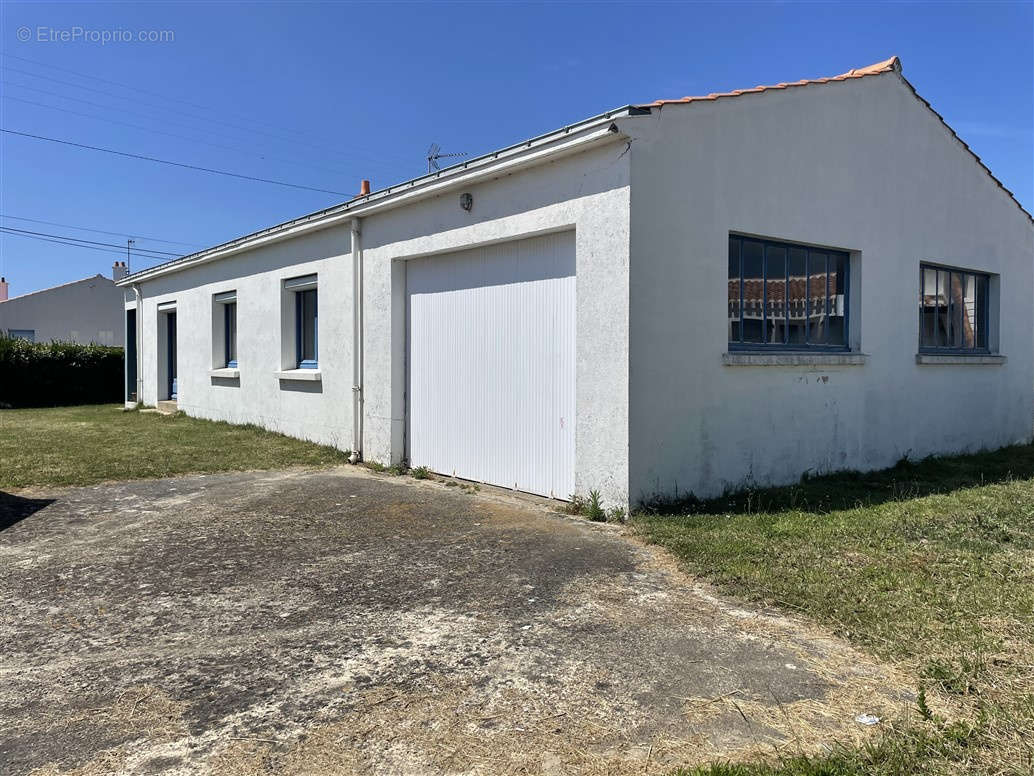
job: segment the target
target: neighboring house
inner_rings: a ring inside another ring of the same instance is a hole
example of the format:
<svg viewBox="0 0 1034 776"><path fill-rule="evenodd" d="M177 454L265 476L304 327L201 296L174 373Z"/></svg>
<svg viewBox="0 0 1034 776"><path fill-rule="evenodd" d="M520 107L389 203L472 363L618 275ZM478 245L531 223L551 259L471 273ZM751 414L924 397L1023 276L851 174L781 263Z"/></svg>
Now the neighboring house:
<svg viewBox="0 0 1034 776"><path fill-rule="evenodd" d="M125 343L124 320L125 292L114 283L129 272L124 263L120 262L113 267L113 279L106 278L100 274L54 287L7 299L9 285L6 278L0 280L0 331L8 336L38 342L58 341L121 346Z"/></svg>
<svg viewBox="0 0 1034 776"><path fill-rule="evenodd" d="M405 460L439 472L562 498L596 489L611 503L634 503L655 495L713 495L748 484L788 484L807 472L883 468L901 459L1030 441L1034 390L1034 227L1030 216L910 85L895 58L838 77L624 107L432 174L370 193L368 186L353 200L126 277L140 339L139 394L147 404L174 397L187 414L261 426L339 447L383 463Z"/></svg>

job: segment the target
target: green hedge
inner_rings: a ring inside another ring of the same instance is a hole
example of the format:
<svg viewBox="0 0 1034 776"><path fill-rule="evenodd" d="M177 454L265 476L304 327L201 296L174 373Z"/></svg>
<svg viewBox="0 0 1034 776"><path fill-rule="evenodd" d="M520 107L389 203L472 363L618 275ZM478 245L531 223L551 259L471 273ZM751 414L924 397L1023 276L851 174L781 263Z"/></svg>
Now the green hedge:
<svg viewBox="0 0 1034 776"><path fill-rule="evenodd" d="M65 342L35 343L0 336L0 407L35 407L120 402L124 396L123 348L97 345L83 345Z"/></svg>

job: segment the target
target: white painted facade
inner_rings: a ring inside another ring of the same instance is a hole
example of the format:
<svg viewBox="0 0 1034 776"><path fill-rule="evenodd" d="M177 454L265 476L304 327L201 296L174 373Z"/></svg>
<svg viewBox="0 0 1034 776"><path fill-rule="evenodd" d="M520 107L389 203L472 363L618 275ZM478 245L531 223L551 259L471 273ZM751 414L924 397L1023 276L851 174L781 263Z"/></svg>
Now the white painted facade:
<svg viewBox="0 0 1034 776"><path fill-rule="evenodd" d="M0 301L0 333L32 332L32 339L36 342L58 341L119 346L124 345L124 326L123 317L124 293L110 278L99 275Z"/></svg>
<svg viewBox="0 0 1034 776"><path fill-rule="evenodd" d="M140 397L148 405L167 397L160 305L176 304L179 408L192 415L260 426L347 449L360 445L365 460L457 467L456 474L505 484L507 465L514 470L516 487L544 493L520 462L535 455L573 478L573 493L597 489L609 503L624 504L675 492L711 496L745 484L787 484L806 472L882 468L903 457L989 448L1031 439L1034 401L1034 229L1028 217L895 71L851 80L650 109L624 109L533 141L136 275L123 282L140 300ZM836 354L729 354L727 339L727 245L730 232L837 249L850 254L850 351ZM991 273L990 357L917 364L919 265L924 260ZM317 275L319 369L294 373L294 320L287 278ZM534 241L567 242L573 252L573 275L553 272L567 282L534 291L506 261ZM526 305L536 324L521 330L515 316L478 304L447 266L473 256L500 261L490 292L496 305ZM238 368L224 372L217 293L237 291ZM537 352L545 360L568 346L574 365L521 367L520 359ZM570 453L552 451L566 439L555 428L573 402ZM542 319L546 313L571 319L568 345ZM516 406L537 395L544 406L519 410L509 425L498 417L502 406ZM479 372L464 365L495 343L494 365ZM441 414L406 415L429 398L442 406ZM354 320L361 317L361 364L353 358ZM488 391L512 391L503 403L476 403ZM410 292L430 289L443 295L430 307ZM360 429L352 422L355 396L361 397ZM352 296L355 282L361 285L361 316ZM473 207L461 208L462 193L472 194Z"/></svg>

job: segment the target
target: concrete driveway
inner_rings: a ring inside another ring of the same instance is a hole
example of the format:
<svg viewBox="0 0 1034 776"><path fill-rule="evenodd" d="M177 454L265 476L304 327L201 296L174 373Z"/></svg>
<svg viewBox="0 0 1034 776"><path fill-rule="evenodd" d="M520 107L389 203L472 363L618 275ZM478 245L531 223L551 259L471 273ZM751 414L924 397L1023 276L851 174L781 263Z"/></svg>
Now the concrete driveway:
<svg viewBox="0 0 1034 776"><path fill-rule="evenodd" d="M801 749L873 735L853 720L858 713L900 711L902 679L812 626L721 600L619 530L550 514L534 502L348 469L235 474L125 483L41 493L1 494L0 576L0 765L2 773L441 774L566 773L589 774L660 773L715 757Z"/></svg>

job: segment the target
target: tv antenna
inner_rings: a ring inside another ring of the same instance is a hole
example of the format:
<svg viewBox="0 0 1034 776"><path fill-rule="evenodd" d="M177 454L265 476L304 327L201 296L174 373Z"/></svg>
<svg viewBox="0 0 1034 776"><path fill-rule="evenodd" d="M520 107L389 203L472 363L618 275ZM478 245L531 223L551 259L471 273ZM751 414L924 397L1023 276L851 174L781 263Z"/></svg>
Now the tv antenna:
<svg viewBox="0 0 1034 776"><path fill-rule="evenodd" d="M468 152L442 153L440 147L437 143L432 143L428 150L426 158L428 166L427 172L430 173L441 168L438 163L438 159L449 158L453 158L466 156Z"/></svg>

